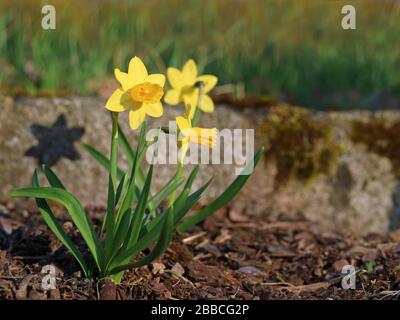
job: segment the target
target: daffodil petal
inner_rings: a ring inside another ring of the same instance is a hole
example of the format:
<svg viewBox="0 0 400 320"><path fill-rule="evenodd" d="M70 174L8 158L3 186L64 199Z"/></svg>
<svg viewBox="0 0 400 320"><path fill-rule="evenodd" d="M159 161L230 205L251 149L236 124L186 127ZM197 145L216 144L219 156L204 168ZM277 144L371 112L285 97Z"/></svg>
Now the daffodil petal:
<svg viewBox="0 0 400 320"><path fill-rule="evenodd" d="M215 108L214 103L210 97L206 94L205 93L202 97L200 104L200 109L204 112L213 112Z"/></svg>
<svg viewBox="0 0 400 320"><path fill-rule="evenodd" d="M125 111L127 106L126 105L124 102L123 96L125 92L121 89L116 89L118 90L115 90L106 103L106 109L107 109L114 112L121 112Z"/></svg>
<svg viewBox="0 0 400 320"><path fill-rule="evenodd" d="M198 81L202 81L204 84L203 92L206 93L207 93L213 89L216 85L218 81L218 79L216 76L210 75L203 75L198 77L197 76L196 82Z"/></svg>
<svg viewBox="0 0 400 320"><path fill-rule="evenodd" d="M170 84L174 89L181 89L185 84L183 75L181 71L175 68L171 67L167 69L167 77Z"/></svg>
<svg viewBox="0 0 400 320"><path fill-rule="evenodd" d="M191 124L189 120L186 118L182 116L178 116L177 118L176 116L176 122L180 131L185 132L183 131L191 128Z"/></svg>
<svg viewBox="0 0 400 320"><path fill-rule="evenodd" d="M144 104L143 108L144 107L146 114L152 117L161 117L163 114L163 110L162 103L160 102L155 102L157 103L148 104Z"/></svg>
<svg viewBox="0 0 400 320"><path fill-rule="evenodd" d="M182 71L184 77L185 83L190 85L194 83L196 79L197 75L197 68L196 64L193 59L189 59L184 65Z"/></svg>
<svg viewBox="0 0 400 320"><path fill-rule="evenodd" d="M189 117L187 118L192 119L194 116L197 106L192 106L188 104L186 105L185 106L185 117Z"/></svg>
<svg viewBox="0 0 400 320"><path fill-rule="evenodd" d="M115 76L117 80L120 84L123 90L128 90L133 87L134 83L131 77L129 77L128 73L123 72L116 68L114 71Z"/></svg>
<svg viewBox="0 0 400 320"><path fill-rule="evenodd" d="M176 105L180 103L180 91L176 89L171 89L167 91L164 97L164 100L167 104L172 105Z"/></svg>
<svg viewBox="0 0 400 320"><path fill-rule="evenodd" d="M199 93L197 88L195 89L190 91L183 94L183 100L185 104L186 105L190 105L192 109L194 111L198 104L198 97Z"/></svg>
<svg viewBox="0 0 400 320"><path fill-rule="evenodd" d="M165 76L162 74L150 74L145 81L151 83L161 85L159 86L164 87L165 83Z"/></svg>
<svg viewBox="0 0 400 320"><path fill-rule="evenodd" d="M137 109L131 109L129 112L129 123L132 130L136 130L143 122L145 118L145 109L142 107L141 107Z"/></svg>
<svg viewBox="0 0 400 320"><path fill-rule="evenodd" d="M128 70L128 74L129 76L132 80L134 85L144 82L147 77L148 77L148 73L146 68L142 60L136 56L130 60Z"/></svg>
<svg viewBox="0 0 400 320"><path fill-rule="evenodd" d="M181 146L179 150L179 162L182 163L183 163L184 160L189 146L189 137L184 137L181 142Z"/></svg>
<svg viewBox="0 0 400 320"><path fill-rule="evenodd" d="M197 128L193 128L190 134L189 138L191 142L199 144L212 148L216 145L217 137L217 132L216 128L210 128L212 129L205 128L201 128L195 127Z"/></svg>

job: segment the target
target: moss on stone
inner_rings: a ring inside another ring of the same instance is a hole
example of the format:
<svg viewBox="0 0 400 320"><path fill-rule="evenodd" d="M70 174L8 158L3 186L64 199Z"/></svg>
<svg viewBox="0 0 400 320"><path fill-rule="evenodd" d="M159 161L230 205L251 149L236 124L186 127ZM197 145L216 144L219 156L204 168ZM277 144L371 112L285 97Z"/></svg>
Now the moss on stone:
<svg viewBox="0 0 400 320"><path fill-rule="evenodd" d="M365 122L361 121L353 121L351 131L350 137L353 142L365 144L368 150L382 156L386 157L391 161L394 171L397 176L400 176L400 119L390 123L382 117L372 117L369 121Z"/></svg>
<svg viewBox="0 0 400 320"><path fill-rule="evenodd" d="M277 167L276 184L278 186L286 183L293 178L307 183L320 174L331 174L335 170L337 161L342 152L341 146L333 141L332 129L330 125L320 120L316 120L311 117L309 113L302 109L295 107L283 105L270 108L267 117L261 121L260 132L267 145L266 150L266 159L274 161Z"/></svg>
<svg viewBox="0 0 400 320"><path fill-rule="evenodd" d="M211 96L215 104L225 104L236 108L243 109L261 108L274 106L280 102L276 99L269 96L248 96L241 98L237 98L229 94L219 94Z"/></svg>

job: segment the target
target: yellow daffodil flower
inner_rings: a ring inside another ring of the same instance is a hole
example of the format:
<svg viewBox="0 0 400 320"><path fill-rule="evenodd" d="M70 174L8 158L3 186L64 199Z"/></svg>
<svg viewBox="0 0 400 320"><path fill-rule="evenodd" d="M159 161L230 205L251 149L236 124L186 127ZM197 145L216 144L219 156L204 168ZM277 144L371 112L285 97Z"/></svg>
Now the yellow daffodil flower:
<svg viewBox="0 0 400 320"><path fill-rule="evenodd" d="M134 130L140 126L144 120L146 115L153 117L160 117L163 113L163 109L161 99L164 93L165 76L161 74L148 74L147 69L140 58L134 57L129 61L128 73L123 72L118 69L114 70L115 76L122 88L116 89L106 103L106 109L115 112L121 112L129 110L129 119L130 127Z"/></svg>
<svg viewBox="0 0 400 320"><path fill-rule="evenodd" d="M215 86L217 84L218 78L212 75L204 75L198 76L198 73L196 63L191 59L186 62L181 70L171 67L167 69L167 77L172 89L168 90L164 98L165 102L171 105L176 105L180 103L192 106L190 117L193 118L194 112L198 105L203 112L213 112L215 107L212 100L208 94ZM197 84L203 83L204 87L203 88L201 100L199 102L199 88Z"/></svg>
<svg viewBox="0 0 400 320"><path fill-rule="evenodd" d="M182 133L183 137L179 144L180 150L180 162L182 163L187 151L189 145L189 141L197 144L204 145L210 148L216 147L217 139L217 129L215 128L208 129L196 127L192 127L191 121L188 113L186 116L180 116L176 117L176 122L180 132Z"/></svg>

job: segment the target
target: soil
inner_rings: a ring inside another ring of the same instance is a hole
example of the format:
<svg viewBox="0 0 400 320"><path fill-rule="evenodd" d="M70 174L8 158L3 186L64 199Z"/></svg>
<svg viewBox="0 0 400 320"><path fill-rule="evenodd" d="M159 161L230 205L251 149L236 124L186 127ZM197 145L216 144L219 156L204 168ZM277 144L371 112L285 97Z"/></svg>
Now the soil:
<svg viewBox="0 0 400 320"><path fill-rule="evenodd" d="M15 208L12 204L0 206L0 299L187 299L400 299L400 231L385 235L371 234L362 238L325 230L301 217L290 220L282 216L276 221L269 221L265 218L247 217L238 212L226 208L188 232L176 235L172 244L162 258L147 266L127 272L121 284L116 286L111 283L90 281L84 278L72 257L49 231L38 213ZM44 291L41 286L45 274L41 273L43 266L51 264L56 268L56 289ZM342 289L342 270L344 265L353 265L356 271L355 289ZM65 222L64 227L79 246L83 244L69 222ZM95 223L102 211L95 208L88 208ZM58 212L61 219L65 218L64 213Z"/></svg>

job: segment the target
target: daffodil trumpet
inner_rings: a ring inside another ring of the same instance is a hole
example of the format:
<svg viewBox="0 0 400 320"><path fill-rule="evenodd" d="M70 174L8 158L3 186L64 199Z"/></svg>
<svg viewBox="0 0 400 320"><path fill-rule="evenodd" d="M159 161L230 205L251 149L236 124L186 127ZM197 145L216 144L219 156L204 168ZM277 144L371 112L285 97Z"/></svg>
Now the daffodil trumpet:
<svg viewBox="0 0 400 320"><path fill-rule="evenodd" d="M217 128L201 128L196 126L195 109L210 113L214 108L213 102L207 94L216 84L217 78L213 76L198 76L196 64L191 60L184 65L183 70L169 69L169 80L173 88L166 94L166 100L173 102L184 101L186 106L186 115L176 117L179 137L177 141L182 153L176 172L154 195L152 188L153 162L146 167L143 163L148 145L158 143L157 134L147 140L147 117L161 117L163 113L162 99L164 92L165 75L159 74L149 74L141 59L135 56L130 62L126 73L115 68L115 75L121 87L116 89L106 103L105 108L110 111L112 124L110 153L108 157L90 145L84 145L85 150L105 169L108 176L107 205L101 225L94 224L88 214L75 196L68 191L52 169L45 165L35 170L33 174L31 187L16 190L10 194L14 197L33 197L47 226L78 262L86 277L100 279L107 278L117 283L121 282L126 270L149 264L163 254L170 244L174 231L183 232L221 208L237 194L249 177L248 173L257 163L263 150L259 150L252 161L243 169L246 174L239 175L221 195L200 210L187 217L198 202L211 182L212 178L197 190L193 190L194 183L201 167L196 166L186 178L183 173L183 162L190 142L211 148L215 146L217 138ZM76 229L86 244L84 251L76 246L54 214L48 201L55 202L65 207ZM133 147L119 124L119 113L129 111L129 125L132 130L140 129L139 136L136 140ZM129 165L126 170L119 166L120 161L119 146ZM40 174L47 179L48 186L40 186ZM142 256L143 251L150 252Z"/></svg>

